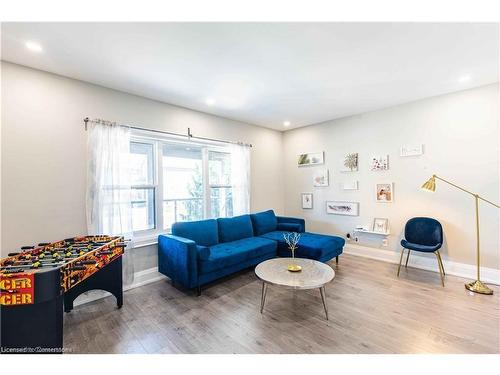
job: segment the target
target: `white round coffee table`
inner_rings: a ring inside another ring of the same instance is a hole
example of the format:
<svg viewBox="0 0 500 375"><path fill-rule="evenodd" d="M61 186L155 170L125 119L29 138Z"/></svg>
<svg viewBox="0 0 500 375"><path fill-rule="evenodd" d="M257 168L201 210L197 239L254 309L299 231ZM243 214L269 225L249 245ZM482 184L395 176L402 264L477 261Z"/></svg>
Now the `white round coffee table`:
<svg viewBox="0 0 500 375"><path fill-rule="evenodd" d="M328 320L328 310L326 300L325 285L334 279L335 273L331 267L321 262L309 259L299 258L275 258L263 262L257 265L255 272L256 275L262 282L261 303L260 312L263 313L268 284L271 284L292 289L312 289L319 288L320 292L327 320ZM287 266L292 263L301 266L302 270L299 272L289 272Z"/></svg>

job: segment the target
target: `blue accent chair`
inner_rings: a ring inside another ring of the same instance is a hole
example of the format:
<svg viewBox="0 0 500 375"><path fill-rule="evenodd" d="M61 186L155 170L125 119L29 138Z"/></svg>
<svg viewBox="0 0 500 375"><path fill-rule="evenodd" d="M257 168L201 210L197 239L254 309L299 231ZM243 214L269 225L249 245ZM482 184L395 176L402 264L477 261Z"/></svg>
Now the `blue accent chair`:
<svg viewBox="0 0 500 375"><path fill-rule="evenodd" d="M336 257L338 264L338 256L342 253L345 242L343 238L305 232L305 223L304 219L276 216L273 210L228 218L222 218L188 222L173 223L172 234L166 234L158 236L158 268L159 272L169 277L174 284L178 283L189 289L195 288L199 296L201 293L201 286L223 277L256 265L266 260L280 256L291 256L283 237L283 233L293 231L302 233L296 256L308 258L326 262Z"/></svg>
<svg viewBox="0 0 500 375"><path fill-rule="evenodd" d="M397 276L399 277L404 250L408 250L405 267L407 267L411 250L416 251L430 253L434 253L437 259L442 285L444 288L444 276L445 274L444 267L439 250L442 246L443 242L443 230L441 224L436 220L432 218L422 217L417 217L409 220L405 226L405 238L401 241L402 249Z"/></svg>

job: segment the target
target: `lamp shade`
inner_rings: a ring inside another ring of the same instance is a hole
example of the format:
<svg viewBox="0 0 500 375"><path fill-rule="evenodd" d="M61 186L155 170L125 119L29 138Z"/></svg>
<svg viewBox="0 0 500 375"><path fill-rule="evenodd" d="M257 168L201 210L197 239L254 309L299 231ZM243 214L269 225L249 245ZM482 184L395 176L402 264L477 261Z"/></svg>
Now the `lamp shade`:
<svg viewBox="0 0 500 375"><path fill-rule="evenodd" d="M435 178L433 175L429 180L424 183L421 188L425 190L432 191L430 192L435 192L436 186Z"/></svg>

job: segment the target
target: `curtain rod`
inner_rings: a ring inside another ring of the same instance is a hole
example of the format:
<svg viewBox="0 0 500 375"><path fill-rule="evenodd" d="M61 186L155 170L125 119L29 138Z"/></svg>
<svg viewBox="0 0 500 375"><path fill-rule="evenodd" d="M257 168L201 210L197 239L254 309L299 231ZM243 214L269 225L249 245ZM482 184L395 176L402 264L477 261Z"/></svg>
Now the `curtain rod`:
<svg viewBox="0 0 500 375"><path fill-rule="evenodd" d="M141 127L124 125L120 125L118 126L126 127L132 129L151 132L164 134L183 137L187 136L188 140L191 139L196 139L209 141L216 142L231 144L236 144L248 147L253 147L253 145L242 142L236 141L231 141L211 138L196 136L192 135L190 128L187 129L187 134L182 134L166 131L154 129L150 129ZM85 130L87 130L88 121L92 121L87 117L83 119L85 126Z"/></svg>

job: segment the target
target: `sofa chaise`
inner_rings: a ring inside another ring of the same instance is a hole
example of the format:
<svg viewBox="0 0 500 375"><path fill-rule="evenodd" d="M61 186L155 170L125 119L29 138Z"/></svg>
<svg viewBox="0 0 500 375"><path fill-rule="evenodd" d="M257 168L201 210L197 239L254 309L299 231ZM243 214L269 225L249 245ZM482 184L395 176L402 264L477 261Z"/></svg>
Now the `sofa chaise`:
<svg viewBox="0 0 500 375"><path fill-rule="evenodd" d="M342 253L345 242L343 238L332 236L305 232L305 220L297 218L276 216L273 209L255 214L243 215L230 218L222 218L188 222L177 222L172 225L172 234L163 234L158 237L158 268L159 272L169 277L174 284L178 283L189 289L196 288L198 295L201 295L201 286L225 276L256 265L266 260L280 256L291 256L283 237L284 232L300 232L301 236L296 253L296 257L315 259L323 262L327 262L335 257L338 264L338 256Z"/></svg>

